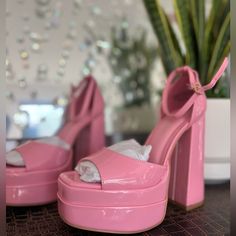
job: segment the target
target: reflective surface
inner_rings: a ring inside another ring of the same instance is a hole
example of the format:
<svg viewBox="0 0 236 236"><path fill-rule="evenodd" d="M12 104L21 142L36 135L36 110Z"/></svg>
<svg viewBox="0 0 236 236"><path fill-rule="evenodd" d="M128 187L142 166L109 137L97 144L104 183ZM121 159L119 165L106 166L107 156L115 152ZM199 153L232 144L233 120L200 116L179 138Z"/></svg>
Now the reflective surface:
<svg viewBox="0 0 236 236"><path fill-rule="evenodd" d="M167 214L162 224L155 228L147 232L138 235L160 236L177 235L222 235L230 235L230 186L227 182L227 184L211 186L206 186L206 197L204 206L188 213L186 213L178 207L170 204L168 204ZM60 219L57 210L57 204L54 203L47 206L19 208L7 207L7 236L20 235L59 235L64 236L75 235L79 236L96 235L106 235L82 230L78 230L67 225Z"/></svg>

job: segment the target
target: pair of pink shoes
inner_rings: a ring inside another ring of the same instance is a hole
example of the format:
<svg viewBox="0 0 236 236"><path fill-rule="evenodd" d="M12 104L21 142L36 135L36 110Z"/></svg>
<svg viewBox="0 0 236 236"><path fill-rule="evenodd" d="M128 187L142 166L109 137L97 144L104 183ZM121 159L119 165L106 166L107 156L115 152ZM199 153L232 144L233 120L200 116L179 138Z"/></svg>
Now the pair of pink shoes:
<svg viewBox="0 0 236 236"><path fill-rule="evenodd" d="M7 197L8 203L21 203L21 196L25 196L23 204L30 203L44 203L55 199L56 186L54 187L52 197L45 199L44 193L52 191L48 188L50 184L55 184L58 174L58 208L60 216L66 223L75 227L94 231L118 233L135 233L145 231L160 224L165 216L168 198L188 210L195 208L203 204L204 196L203 160L204 156L204 132L206 101L205 91L213 87L224 71L229 61L225 59L219 70L208 85L202 87L199 81L197 72L186 66L179 68L170 74L162 97L162 117L147 139L146 144L153 145L148 162L141 161L132 159L105 148L78 161L91 161L97 168L101 178L101 183L86 183L80 180L78 173L74 171L70 171L72 159L71 149L66 151L58 147L54 148L34 142L22 146L17 149L24 159L26 164L26 168L7 168ZM75 142L75 138L80 130L88 124L93 124L95 120L90 117L93 113L102 124L101 109L97 109L95 113L84 112L83 115L77 116L80 120L76 122L76 117L66 124L59 134L61 138L71 145ZM100 138L95 131L89 140L98 140ZM82 112L84 105L78 108ZM79 113L74 110L73 115Z"/></svg>

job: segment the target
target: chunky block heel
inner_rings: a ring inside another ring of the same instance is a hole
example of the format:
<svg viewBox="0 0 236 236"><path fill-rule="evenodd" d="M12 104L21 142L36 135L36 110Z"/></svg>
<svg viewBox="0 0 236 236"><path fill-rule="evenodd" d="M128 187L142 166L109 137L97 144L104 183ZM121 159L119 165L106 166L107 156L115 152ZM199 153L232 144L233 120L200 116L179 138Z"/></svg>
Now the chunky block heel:
<svg viewBox="0 0 236 236"><path fill-rule="evenodd" d="M205 119L205 115L190 127L182 136L178 142L172 155L171 160L171 168L169 190L169 200L187 210L191 210L198 207L202 205L204 201L204 139Z"/></svg>
<svg viewBox="0 0 236 236"><path fill-rule="evenodd" d="M97 116L94 120L82 130L76 140L74 147L74 165L76 165L80 159L89 155L90 154L100 150L101 149L105 146L104 124L104 114L102 113L103 114Z"/></svg>

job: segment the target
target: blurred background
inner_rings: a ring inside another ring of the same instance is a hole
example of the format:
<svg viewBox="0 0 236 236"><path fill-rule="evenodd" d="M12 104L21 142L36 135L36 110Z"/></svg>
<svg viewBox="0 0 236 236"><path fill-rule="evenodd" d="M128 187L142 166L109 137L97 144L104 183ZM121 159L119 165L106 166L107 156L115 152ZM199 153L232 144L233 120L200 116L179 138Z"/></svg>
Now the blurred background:
<svg viewBox="0 0 236 236"><path fill-rule="evenodd" d="M149 18L150 14L146 10L142 0L30 0L7 1L6 23L7 39L6 57L7 135L7 150L11 149L23 140L38 138L54 135L61 125L63 120L63 112L68 100L68 95L72 84L77 85L85 75L92 74L98 83L104 97L106 106L105 113L105 125L106 135L115 142L125 138L135 137L142 142L155 124L159 117L159 103L168 68L163 67L161 54L163 47L158 41ZM225 76L225 81L220 88L216 89L215 94L208 94L208 111L207 115L205 176L207 181L211 183L217 183L229 179L229 91L228 87L229 71ZM174 30L181 49L185 52L189 49L184 47L185 40L181 37L172 0L162 0L160 2ZM205 0L205 14L211 16L212 0ZM224 21L218 23L217 37ZM214 36L209 43L214 43ZM218 133L214 131L218 126Z"/></svg>
<svg viewBox="0 0 236 236"><path fill-rule="evenodd" d="M7 88L8 133L8 138L16 138L24 136L40 136L51 135L58 127L63 108L67 102L67 97L71 84L78 84L83 77L91 73L97 81L103 93L108 117L106 124L106 133L112 133L114 128L111 118L115 119L116 113L112 112L116 108L120 107L147 106L154 104L158 98L157 91L163 77L163 72L157 56L157 42L146 13L142 1L124 0L99 1L85 0L70 0L66 1L58 0L16 0L7 2L7 57L6 64ZM140 73L134 79L133 71L139 66ZM137 130L140 124L135 123L131 118L133 130ZM24 128L29 125L35 126L35 130L29 131ZM135 53L132 45L135 41L139 52ZM123 58L124 64L120 63L119 56ZM115 39L118 43L117 48L114 44ZM172 4L165 4L170 9ZM153 122L146 128L152 127ZM124 50L129 49L128 53Z"/></svg>

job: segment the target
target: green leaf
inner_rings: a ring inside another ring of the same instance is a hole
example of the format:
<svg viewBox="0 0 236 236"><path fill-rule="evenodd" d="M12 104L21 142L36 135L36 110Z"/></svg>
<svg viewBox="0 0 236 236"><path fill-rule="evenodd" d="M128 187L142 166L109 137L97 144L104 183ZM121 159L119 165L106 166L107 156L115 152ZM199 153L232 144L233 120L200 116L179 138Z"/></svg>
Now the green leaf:
<svg viewBox="0 0 236 236"><path fill-rule="evenodd" d="M231 44L230 40L229 39L226 45L222 54L223 55L219 55L218 64L217 62L215 69L216 67L216 70L219 68L225 58L226 57L228 56L230 52Z"/></svg>
<svg viewBox="0 0 236 236"><path fill-rule="evenodd" d="M220 0L220 7L216 13L216 17L214 23L212 27L213 38L214 42L215 42L218 37L219 33L220 30L223 24L225 19L230 11L230 1L228 0Z"/></svg>
<svg viewBox="0 0 236 236"><path fill-rule="evenodd" d="M225 8L224 7L225 1L223 0L213 0L212 3L212 5L208 19L206 23L205 35L205 39L206 43L210 43L213 37L213 31L214 25L216 28L216 23L218 16L219 18L219 13L223 11L221 10ZM218 25L217 27L219 27ZM209 46L208 44L207 46Z"/></svg>
<svg viewBox="0 0 236 236"><path fill-rule="evenodd" d="M179 43L179 42L175 33L171 25L169 19L168 21L168 17L166 13L165 15L168 25L171 36L171 37L173 40L173 42L175 49L181 58L181 65L185 64L184 63L184 57L181 51L181 49Z"/></svg>
<svg viewBox="0 0 236 236"><path fill-rule="evenodd" d="M143 0L151 22L156 35L158 39L161 50L161 55L163 64L167 74L168 74L173 70L178 67L182 65L182 60L181 56L176 48L174 44L173 38L171 37L170 24L168 21L162 8L159 3L159 0Z"/></svg>
<svg viewBox="0 0 236 236"><path fill-rule="evenodd" d="M205 78L204 72L206 71L206 55L204 39L205 35L205 1L203 0L197 0L199 1L194 0L190 0L190 12L191 18L194 28L197 45L197 59L198 57L197 66L197 70L199 73L200 78L203 79Z"/></svg>
<svg viewBox="0 0 236 236"><path fill-rule="evenodd" d="M223 24L220 30L219 35L215 44L213 51L212 57L210 62L207 78L209 82L212 78L212 77L217 69L217 66L222 57L223 53L227 53L227 48L229 47L230 33L230 11L225 19Z"/></svg>
<svg viewBox="0 0 236 236"><path fill-rule="evenodd" d="M227 9L227 4L230 2L227 0L212 0L212 5L209 16L206 22L205 30L204 49L204 65L205 65L202 70L202 77L201 77L203 84L207 82L207 72L210 62L212 55L213 50L219 34L220 29L226 16L226 12L228 11L229 13L229 9Z"/></svg>
<svg viewBox="0 0 236 236"><path fill-rule="evenodd" d="M198 15L198 27L199 25L198 32L198 69L200 78L204 78L205 75L204 74L206 62L205 51L204 45L205 29L205 1L203 0L198 0L198 10L199 8Z"/></svg>
<svg viewBox="0 0 236 236"><path fill-rule="evenodd" d="M196 0L189 0L190 2L190 10L191 18L193 25L193 29L194 27L195 35L198 42L198 27L199 29L198 22L198 11L199 13L198 5Z"/></svg>
<svg viewBox="0 0 236 236"><path fill-rule="evenodd" d="M196 69L197 65L197 58L196 41L194 35L194 28L192 22L191 24L191 20L188 9L189 9L189 1L187 0L173 0L174 4L174 7L177 20L182 36L186 49L186 64L195 69Z"/></svg>

